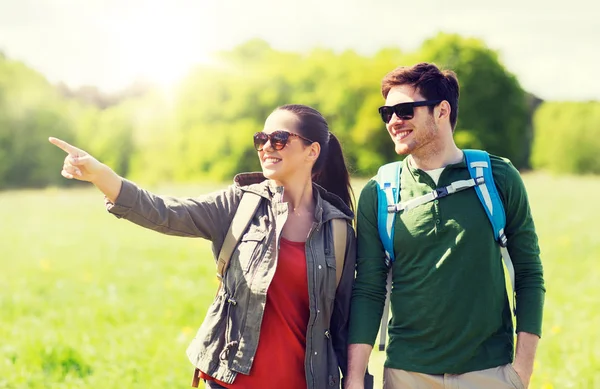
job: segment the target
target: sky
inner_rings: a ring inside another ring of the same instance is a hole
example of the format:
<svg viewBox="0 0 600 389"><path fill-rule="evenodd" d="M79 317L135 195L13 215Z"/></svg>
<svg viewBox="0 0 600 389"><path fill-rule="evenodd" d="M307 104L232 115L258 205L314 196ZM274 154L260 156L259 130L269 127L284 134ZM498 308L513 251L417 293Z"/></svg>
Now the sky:
<svg viewBox="0 0 600 389"><path fill-rule="evenodd" d="M499 52L502 63L517 76L523 88L546 100L600 100L600 79L598 75L600 59L600 3L592 0L505 0L501 1L447 0L412 1L394 0L162 0L0 0L0 51L12 59L21 61L45 75L52 82L63 82L72 87L94 85L107 92L117 91L142 78L167 86L181 79L195 64L208 62L215 51L227 50L252 38L263 38L275 49L304 52L319 46L339 51L352 48L363 55L371 55L384 47L398 47L405 51L417 50L423 41L442 31L482 39L490 48Z"/></svg>

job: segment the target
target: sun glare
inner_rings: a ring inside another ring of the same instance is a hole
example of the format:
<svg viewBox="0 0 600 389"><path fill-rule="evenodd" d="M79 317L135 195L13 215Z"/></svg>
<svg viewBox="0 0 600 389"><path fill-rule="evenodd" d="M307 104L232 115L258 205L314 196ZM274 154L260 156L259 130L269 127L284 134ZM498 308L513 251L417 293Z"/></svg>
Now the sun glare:
<svg viewBox="0 0 600 389"><path fill-rule="evenodd" d="M208 45L204 44L212 27L204 22L203 29L207 34L198 35L197 21L193 20L191 15L185 13L185 9L177 8L173 3L154 1L144 3L143 7L139 7L131 10L129 17L113 22L121 55L119 61L123 66L124 75L133 80L138 79L147 80L165 87L170 87L183 78L190 69L196 64L208 61L211 53Z"/></svg>

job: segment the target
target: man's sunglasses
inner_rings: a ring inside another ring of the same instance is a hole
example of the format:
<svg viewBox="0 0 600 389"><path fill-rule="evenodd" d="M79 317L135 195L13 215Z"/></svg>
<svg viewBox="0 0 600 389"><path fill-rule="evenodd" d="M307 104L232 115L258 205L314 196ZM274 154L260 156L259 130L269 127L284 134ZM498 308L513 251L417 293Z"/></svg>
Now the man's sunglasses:
<svg viewBox="0 0 600 389"><path fill-rule="evenodd" d="M395 113L398 118L404 120L411 120L414 116L414 107L437 105L444 100L427 100L423 101L409 102L397 104L393 106L383 106L379 108L379 112L383 121L387 124L391 119L394 113Z"/></svg>
<svg viewBox="0 0 600 389"><path fill-rule="evenodd" d="M269 134L262 132L258 132L254 134L253 138L254 142L254 146L257 151L262 151L267 141L270 141L271 147L276 150L281 150L285 147L288 142L290 137L297 137L309 143L313 143L313 141L300 135L283 130L278 130Z"/></svg>

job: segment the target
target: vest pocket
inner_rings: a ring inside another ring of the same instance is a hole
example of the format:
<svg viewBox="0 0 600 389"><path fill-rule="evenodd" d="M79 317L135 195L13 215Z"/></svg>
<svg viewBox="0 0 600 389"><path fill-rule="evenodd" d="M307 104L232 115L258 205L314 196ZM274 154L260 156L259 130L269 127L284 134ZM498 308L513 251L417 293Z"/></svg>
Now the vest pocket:
<svg viewBox="0 0 600 389"><path fill-rule="evenodd" d="M259 257L262 251L267 233L265 229L251 229L240 239L240 243L237 248L238 260L244 273L248 273L252 265Z"/></svg>
<svg viewBox="0 0 600 389"><path fill-rule="evenodd" d="M324 283L326 291L326 296L330 299L334 301L337 287L336 282L336 261L335 256L325 256L326 267L326 271Z"/></svg>

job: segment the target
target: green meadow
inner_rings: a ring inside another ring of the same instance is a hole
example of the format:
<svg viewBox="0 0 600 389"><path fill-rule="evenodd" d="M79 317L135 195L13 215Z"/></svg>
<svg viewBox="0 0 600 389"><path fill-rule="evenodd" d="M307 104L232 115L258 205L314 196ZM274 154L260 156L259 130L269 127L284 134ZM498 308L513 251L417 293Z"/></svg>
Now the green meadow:
<svg viewBox="0 0 600 389"><path fill-rule="evenodd" d="M188 388L193 369L184 353L214 295L217 284L210 246L206 241L165 236L135 226L106 213L101 194L88 185L74 189L0 192L0 389L51 388L55 389L86 388L145 389ZM524 175L540 239L547 287L543 337L540 343L531 388L600 388L600 265L600 242L598 238L600 211L595 194L600 193L600 179L588 177L556 177L536 173ZM153 187L156 193L195 196L225 185ZM369 367L381 383L383 355L375 352ZM357 195L363 182L356 184Z"/></svg>

